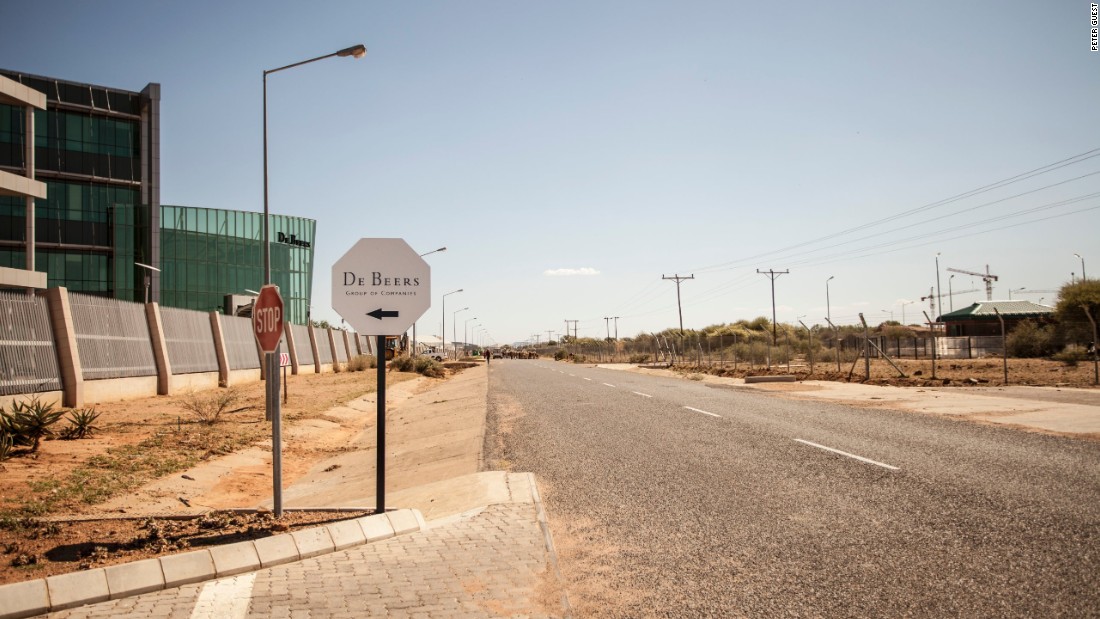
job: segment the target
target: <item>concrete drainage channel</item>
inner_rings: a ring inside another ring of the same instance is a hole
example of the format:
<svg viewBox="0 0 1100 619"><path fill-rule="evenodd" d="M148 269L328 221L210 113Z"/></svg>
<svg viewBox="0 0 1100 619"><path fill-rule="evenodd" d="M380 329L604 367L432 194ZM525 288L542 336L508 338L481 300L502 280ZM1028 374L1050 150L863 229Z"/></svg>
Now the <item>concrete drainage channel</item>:
<svg viewBox="0 0 1100 619"><path fill-rule="evenodd" d="M748 376L744 378L745 385L746 384L776 382L797 382L797 377L793 375L764 375L760 376Z"/></svg>
<svg viewBox="0 0 1100 619"><path fill-rule="evenodd" d="M402 509L259 539L118 565L0 586L0 619L18 619L114 599L118 599L267 568L427 529L425 519L418 510Z"/></svg>

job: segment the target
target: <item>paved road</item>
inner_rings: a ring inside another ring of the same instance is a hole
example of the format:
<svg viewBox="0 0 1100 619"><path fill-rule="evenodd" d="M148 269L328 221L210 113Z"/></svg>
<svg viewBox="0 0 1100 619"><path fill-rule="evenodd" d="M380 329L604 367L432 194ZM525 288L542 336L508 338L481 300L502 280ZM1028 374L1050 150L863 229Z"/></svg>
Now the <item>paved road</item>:
<svg viewBox="0 0 1100 619"><path fill-rule="evenodd" d="M1100 617L1100 444L983 426L916 414L789 400L744 390L715 388L699 383L553 362L510 360L492 364L490 379L490 423L506 433L504 443L490 456L538 476L577 616L916 617Z"/></svg>

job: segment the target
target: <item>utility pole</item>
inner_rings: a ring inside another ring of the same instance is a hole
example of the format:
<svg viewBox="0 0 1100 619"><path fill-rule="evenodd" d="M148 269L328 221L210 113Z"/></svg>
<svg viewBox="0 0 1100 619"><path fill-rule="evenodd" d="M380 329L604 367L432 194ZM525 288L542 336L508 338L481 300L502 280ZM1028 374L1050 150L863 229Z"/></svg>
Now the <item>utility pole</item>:
<svg viewBox="0 0 1100 619"><path fill-rule="evenodd" d="M546 331L547 335L547 340L548 344L553 340L552 336L553 332L552 330L548 330Z"/></svg>
<svg viewBox="0 0 1100 619"><path fill-rule="evenodd" d="M683 280L694 279L694 275L686 276L680 276L676 274L670 277L662 275L662 279L675 281L676 285L680 335L682 341L683 335L683 330L682 311L680 289L680 285Z"/></svg>
<svg viewBox="0 0 1100 619"><path fill-rule="evenodd" d="M767 271L763 271L756 269L757 273L769 276L771 283L771 290L773 313L773 346L775 346L777 340L776 317L775 294L774 284L777 277L783 274L788 274L790 270L785 270L780 272L770 269Z"/></svg>
<svg viewBox="0 0 1100 619"><path fill-rule="evenodd" d="M607 330L607 340L611 340L610 329L610 322L611 318L609 317L604 317L605 322L605 326Z"/></svg>
<svg viewBox="0 0 1100 619"><path fill-rule="evenodd" d="M568 329L569 323L573 323L573 331L574 343L577 338L577 329L579 320L569 320L565 320L566 326L566 331L568 335Z"/></svg>
<svg viewBox="0 0 1100 619"><path fill-rule="evenodd" d="M615 340L618 341L617 321L620 317L616 316L612 318L615 322Z"/></svg>

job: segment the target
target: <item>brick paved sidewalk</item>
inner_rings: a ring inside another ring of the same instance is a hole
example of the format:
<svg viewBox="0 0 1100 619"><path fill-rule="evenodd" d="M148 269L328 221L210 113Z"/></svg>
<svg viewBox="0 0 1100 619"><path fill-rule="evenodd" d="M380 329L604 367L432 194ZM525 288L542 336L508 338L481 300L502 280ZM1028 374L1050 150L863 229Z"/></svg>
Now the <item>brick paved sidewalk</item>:
<svg viewBox="0 0 1100 619"><path fill-rule="evenodd" d="M439 618L494 617L561 617L568 614L539 519L539 504L528 502L499 503L436 523L427 530L257 572L49 614L49 618L166 617L185 619L265 617L310 618L408 617Z"/></svg>

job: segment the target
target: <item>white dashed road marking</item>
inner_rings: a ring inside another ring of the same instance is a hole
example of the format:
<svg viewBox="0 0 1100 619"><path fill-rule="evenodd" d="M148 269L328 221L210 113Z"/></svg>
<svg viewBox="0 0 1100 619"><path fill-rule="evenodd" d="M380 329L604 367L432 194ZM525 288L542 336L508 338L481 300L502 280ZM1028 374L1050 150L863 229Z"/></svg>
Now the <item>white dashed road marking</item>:
<svg viewBox="0 0 1100 619"><path fill-rule="evenodd" d="M709 412L699 409L688 406L684 406L684 408L689 410L714 417L721 418L720 415Z"/></svg>
<svg viewBox="0 0 1100 619"><path fill-rule="evenodd" d="M607 383L601 383L604 385L610 387L615 388L615 386L611 384Z"/></svg>
<svg viewBox="0 0 1100 619"><path fill-rule="evenodd" d="M635 391L631 392L635 394L646 398L652 398L653 396L651 395Z"/></svg>
<svg viewBox="0 0 1100 619"><path fill-rule="evenodd" d="M810 446L824 450L867 463L889 469L890 470L899 470L899 467L894 466L882 463L859 456L804 440L800 439L792 439L795 441Z"/></svg>

